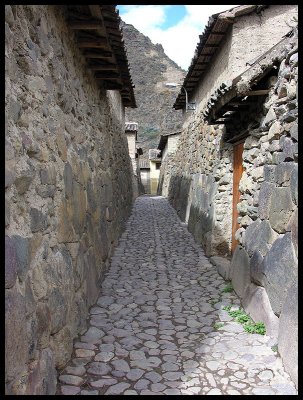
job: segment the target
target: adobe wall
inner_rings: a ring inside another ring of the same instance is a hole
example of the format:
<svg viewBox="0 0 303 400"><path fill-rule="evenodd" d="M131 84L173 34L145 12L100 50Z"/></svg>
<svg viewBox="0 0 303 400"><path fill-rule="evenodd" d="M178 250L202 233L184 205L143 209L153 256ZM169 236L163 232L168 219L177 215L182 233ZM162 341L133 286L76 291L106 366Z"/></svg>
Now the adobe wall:
<svg viewBox="0 0 303 400"><path fill-rule="evenodd" d="M246 63L255 59L267 51L275 44L281 40L283 36L291 30L290 25L293 25L292 17L297 16L298 10L298 5L275 5L265 9L259 14L253 13L236 18L234 22L222 41L218 50L209 67L203 76L204 77L198 86L189 97L189 101L196 100L198 113L203 108L215 89L220 86L222 82L230 81L236 77L249 67ZM186 120L190 123L189 113L185 115Z"/></svg>
<svg viewBox="0 0 303 400"><path fill-rule="evenodd" d="M73 32L67 27L61 6L40 5L30 6L6 6L5 41L6 92L5 175L5 303L6 311L5 330L6 394L54 394L56 389L56 369L63 367L70 357L74 337L85 330L88 309L97 298L102 277L108 265L108 260L123 230L132 206L132 170L124 129L124 111L119 94L100 90L76 44Z"/></svg>

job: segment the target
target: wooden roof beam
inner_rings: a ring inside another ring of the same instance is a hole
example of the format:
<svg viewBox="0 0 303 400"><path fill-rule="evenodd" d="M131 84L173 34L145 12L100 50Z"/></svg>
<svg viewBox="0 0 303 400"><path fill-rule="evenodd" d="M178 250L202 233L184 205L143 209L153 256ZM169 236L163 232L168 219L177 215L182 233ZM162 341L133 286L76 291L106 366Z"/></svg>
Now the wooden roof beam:
<svg viewBox="0 0 303 400"><path fill-rule="evenodd" d="M89 40L91 41L85 40L79 40L78 43L79 48L95 48L108 49L108 45L106 41L102 40Z"/></svg>
<svg viewBox="0 0 303 400"><path fill-rule="evenodd" d="M84 54L85 58L94 59L106 59L111 58L113 57L113 53L109 51L101 51L97 52L87 52Z"/></svg>
<svg viewBox="0 0 303 400"><path fill-rule="evenodd" d="M90 65L89 68L93 71L118 71L118 67L116 65L112 64L108 65Z"/></svg>
<svg viewBox="0 0 303 400"><path fill-rule="evenodd" d="M74 30L83 30L81 29L88 30L94 30L98 29L103 26L103 22L100 20L93 20L89 21L83 20L85 21L68 20L69 27Z"/></svg>
<svg viewBox="0 0 303 400"><path fill-rule="evenodd" d="M270 90L268 89L263 89L259 90L254 90L243 93L241 93L241 96L259 96L266 95L268 94Z"/></svg>

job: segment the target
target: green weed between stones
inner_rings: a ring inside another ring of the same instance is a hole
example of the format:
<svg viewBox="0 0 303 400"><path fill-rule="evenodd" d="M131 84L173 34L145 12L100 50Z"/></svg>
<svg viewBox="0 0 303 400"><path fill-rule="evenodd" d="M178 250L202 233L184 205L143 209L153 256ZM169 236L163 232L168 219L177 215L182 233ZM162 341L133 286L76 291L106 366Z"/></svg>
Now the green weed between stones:
<svg viewBox="0 0 303 400"><path fill-rule="evenodd" d="M271 350L274 352L278 352L278 345L275 345L271 347Z"/></svg>
<svg viewBox="0 0 303 400"><path fill-rule="evenodd" d="M237 310L231 311L231 305L229 305L222 308L232 317L235 318L236 321L242 324L245 331L249 333L254 333L262 335L265 335L266 331L266 330L265 326L263 322L254 322L249 315L245 313L243 309L241 308Z"/></svg>
<svg viewBox="0 0 303 400"><path fill-rule="evenodd" d="M208 300L210 301L208 302L212 305L216 305L215 304L221 301L221 298L217 299Z"/></svg>
<svg viewBox="0 0 303 400"><path fill-rule="evenodd" d="M228 283L224 289L223 288L222 293L226 293L231 292L233 291L233 287L231 283Z"/></svg>
<svg viewBox="0 0 303 400"><path fill-rule="evenodd" d="M217 330L225 325L223 324L225 323L218 322L213 325L213 326L215 330Z"/></svg>

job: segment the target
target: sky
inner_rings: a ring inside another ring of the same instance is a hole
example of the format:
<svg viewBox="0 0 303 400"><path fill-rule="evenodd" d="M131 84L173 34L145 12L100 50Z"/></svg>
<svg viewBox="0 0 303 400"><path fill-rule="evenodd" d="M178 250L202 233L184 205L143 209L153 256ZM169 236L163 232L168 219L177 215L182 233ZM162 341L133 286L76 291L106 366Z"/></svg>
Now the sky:
<svg viewBox="0 0 303 400"><path fill-rule="evenodd" d="M179 65L182 69L187 70L194 55L196 46L199 41L199 35L202 34L210 16L213 14L227 10L237 5L215 5L116 5L120 16L124 22L131 24L144 35L149 37L151 41L155 44L159 43L163 46L165 54Z"/></svg>

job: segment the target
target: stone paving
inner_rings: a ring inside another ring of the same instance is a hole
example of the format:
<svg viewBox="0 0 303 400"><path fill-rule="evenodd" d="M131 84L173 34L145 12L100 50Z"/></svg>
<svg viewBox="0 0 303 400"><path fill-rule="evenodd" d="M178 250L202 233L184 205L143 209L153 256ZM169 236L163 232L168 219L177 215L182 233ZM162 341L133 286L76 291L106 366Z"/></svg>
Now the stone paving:
<svg viewBox="0 0 303 400"><path fill-rule="evenodd" d="M168 202L162 197L140 196L136 201L125 231L111 260L111 265L105 276L98 301L90 310L88 330L75 341L72 359L60 373L57 394L70 395L108 395L112 394L135 395L289 395L297 393L277 354L272 348L273 344L268 336L246 333L241 325L233 320L222 307L231 304L238 309L240 302L234 292L224 293L226 283L209 261Z"/></svg>

